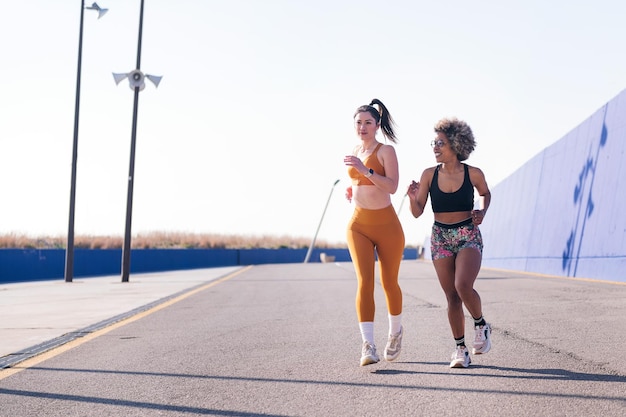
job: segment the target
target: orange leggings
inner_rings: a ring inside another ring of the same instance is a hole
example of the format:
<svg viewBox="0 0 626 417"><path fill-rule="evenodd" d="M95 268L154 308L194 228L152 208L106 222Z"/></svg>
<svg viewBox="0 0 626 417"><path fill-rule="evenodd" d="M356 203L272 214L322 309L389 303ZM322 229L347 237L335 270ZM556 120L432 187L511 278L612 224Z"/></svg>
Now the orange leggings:
<svg viewBox="0 0 626 417"><path fill-rule="evenodd" d="M358 283L356 298L356 309L359 322L367 322L374 321L375 308L374 295L376 253L377 253L380 269L380 279L386 297L388 312L392 315L402 314L402 293L398 281L399 268L403 255L405 243L405 237L399 220L392 205L386 208L375 210L356 208L347 228L347 240L350 253L356 272Z"/></svg>

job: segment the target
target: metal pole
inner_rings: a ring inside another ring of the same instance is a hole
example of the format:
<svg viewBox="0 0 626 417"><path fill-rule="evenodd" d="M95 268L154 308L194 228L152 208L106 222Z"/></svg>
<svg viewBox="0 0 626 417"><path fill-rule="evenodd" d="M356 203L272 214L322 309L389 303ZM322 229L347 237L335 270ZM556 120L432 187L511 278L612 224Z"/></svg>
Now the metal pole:
<svg viewBox="0 0 626 417"><path fill-rule="evenodd" d="M78 53L77 76L76 86L75 109L73 145L70 195L69 219L65 266L65 282L73 282L74 258L74 235L75 213L76 180L77 172L78 133L79 123L80 92L81 80L82 47L83 39L84 1L84 0L81 0Z"/></svg>
<svg viewBox="0 0 626 417"><path fill-rule="evenodd" d="M398 210L397 215L399 216L401 211L406 198L408 195L408 191L403 197L401 201L401 203Z"/></svg>
<svg viewBox="0 0 626 417"><path fill-rule="evenodd" d="M304 263L308 263L319 231L326 211L328 206L335 186L339 183L340 179L337 179L334 183L332 187L328 198L315 234L309 247L306 255L304 261Z"/></svg>
<svg viewBox="0 0 626 417"><path fill-rule="evenodd" d="M134 177L135 153L138 106L139 91L139 87L135 87L134 98L134 104L132 128L129 173L128 180L127 203L124 243L122 265L122 282L129 282L130 264L131 242L132 209L133 199Z"/></svg>
<svg viewBox="0 0 626 417"><path fill-rule="evenodd" d="M134 174L136 141L137 119L140 87L135 85L134 92L134 103L131 142L130 157L128 184L126 217L124 243L122 258L122 282L129 282L130 267L131 245L132 206L133 199ZM144 5L144 0L141 0L138 39L137 58L136 69L140 69L142 38L143 15Z"/></svg>

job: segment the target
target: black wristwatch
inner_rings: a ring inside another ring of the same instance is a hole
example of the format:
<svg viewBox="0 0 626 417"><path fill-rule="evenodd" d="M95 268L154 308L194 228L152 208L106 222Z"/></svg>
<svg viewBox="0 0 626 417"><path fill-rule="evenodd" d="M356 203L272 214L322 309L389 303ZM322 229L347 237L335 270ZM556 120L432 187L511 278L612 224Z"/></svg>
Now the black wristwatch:
<svg viewBox="0 0 626 417"><path fill-rule="evenodd" d="M365 175L364 173L365 178L369 178L370 177L374 174L374 171L371 167Z"/></svg>

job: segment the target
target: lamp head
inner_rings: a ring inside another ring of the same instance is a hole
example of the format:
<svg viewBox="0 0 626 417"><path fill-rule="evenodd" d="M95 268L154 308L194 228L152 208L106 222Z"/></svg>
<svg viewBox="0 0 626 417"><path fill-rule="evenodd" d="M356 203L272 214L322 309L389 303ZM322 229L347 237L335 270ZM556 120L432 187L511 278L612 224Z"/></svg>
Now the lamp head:
<svg viewBox="0 0 626 417"><path fill-rule="evenodd" d="M144 77L144 74L138 69L132 71L128 74L129 84L130 88L133 90L138 87L141 92L145 87Z"/></svg>
<svg viewBox="0 0 626 417"><path fill-rule="evenodd" d="M158 76L147 74L146 73L146 78L147 78L156 86L157 88L162 78L162 76Z"/></svg>
<svg viewBox="0 0 626 417"><path fill-rule="evenodd" d="M134 91L137 87L141 92L145 87L145 78L149 79L157 88L163 76L158 76L146 74L144 75L138 68L128 73L112 73L117 86L121 81L122 81L128 77L130 89Z"/></svg>
<svg viewBox="0 0 626 417"><path fill-rule="evenodd" d="M99 19L107 13L108 9L104 8L101 8L98 4L94 2L91 6L84 7L89 10L94 10L98 11L98 19Z"/></svg>
<svg viewBox="0 0 626 417"><path fill-rule="evenodd" d="M117 86L120 82L128 77L128 74L126 73L113 73L113 76L116 84Z"/></svg>

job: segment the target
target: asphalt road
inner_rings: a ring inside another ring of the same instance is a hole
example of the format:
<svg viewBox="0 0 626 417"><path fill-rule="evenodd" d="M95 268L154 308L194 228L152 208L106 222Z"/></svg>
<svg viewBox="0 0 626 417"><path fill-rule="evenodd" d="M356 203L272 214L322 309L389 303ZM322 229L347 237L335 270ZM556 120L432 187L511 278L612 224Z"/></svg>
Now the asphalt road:
<svg viewBox="0 0 626 417"><path fill-rule="evenodd" d="M103 328L0 371L0 416L181 416L202 415L231 416L626 416L626 356L622 347L626 331L626 285L514 273L484 269L475 285L482 297L484 313L493 328L493 348L487 355L474 356L468 369L449 369L448 364L454 345L447 321L445 300L429 261L404 261L400 272L404 297L404 337L402 355L395 361L359 367L360 339L354 306L355 278L351 263L262 265L236 271L217 279L204 270L195 271L195 280L204 284ZM384 296L378 284L375 334L379 350L385 346L387 328ZM467 336L472 334L471 322L467 321Z"/></svg>

